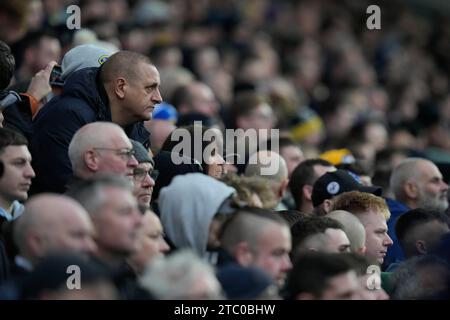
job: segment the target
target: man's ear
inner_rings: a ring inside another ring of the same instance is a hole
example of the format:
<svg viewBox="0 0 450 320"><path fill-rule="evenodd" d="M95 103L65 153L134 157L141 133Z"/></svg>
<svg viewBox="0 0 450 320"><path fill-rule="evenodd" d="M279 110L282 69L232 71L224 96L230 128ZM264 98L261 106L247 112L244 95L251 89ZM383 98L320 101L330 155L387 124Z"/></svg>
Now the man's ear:
<svg viewBox="0 0 450 320"><path fill-rule="evenodd" d="M403 190L408 199L417 199L419 194L419 190L417 184L414 182L410 180L409 180L404 184L403 189Z"/></svg>
<svg viewBox="0 0 450 320"><path fill-rule="evenodd" d="M325 199L323 203L323 208L327 215L331 210L332 202L330 199Z"/></svg>
<svg viewBox="0 0 450 320"><path fill-rule="evenodd" d="M247 267L251 265L254 259L253 254L248 243L246 242L239 242L241 243L237 244L234 252L234 256L239 265L246 267Z"/></svg>
<svg viewBox="0 0 450 320"><path fill-rule="evenodd" d="M100 160L97 154L94 150L89 150L84 153L84 162L86 167L91 171L96 172L98 169Z"/></svg>
<svg viewBox="0 0 450 320"><path fill-rule="evenodd" d="M364 246L362 247L357 249L355 253L360 255L364 255L366 251L366 246Z"/></svg>
<svg viewBox="0 0 450 320"><path fill-rule="evenodd" d="M118 77L120 78L115 79L113 83L114 87L114 91L116 95L119 99L124 99L126 94L127 88L128 88L126 80L124 78Z"/></svg>
<svg viewBox="0 0 450 320"><path fill-rule="evenodd" d="M416 251L421 255L425 255L427 254L427 250L425 241L421 240L417 240L415 243Z"/></svg>
<svg viewBox="0 0 450 320"><path fill-rule="evenodd" d="M312 199L313 186L311 185L304 185L302 189L302 196L309 201L313 200Z"/></svg>
<svg viewBox="0 0 450 320"><path fill-rule="evenodd" d="M281 182L278 192L278 196L281 200L283 198L287 189L289 183L289 179L287 178Z"/></svg>
<svg viewBox="0 0 450 320"><path fill-rule="evenodd" d="M33 231L30 231L26 239L27 247L30 254L34 257L40 257L45 255L46 254L45 249L44 239L37 233Z"/></svg>

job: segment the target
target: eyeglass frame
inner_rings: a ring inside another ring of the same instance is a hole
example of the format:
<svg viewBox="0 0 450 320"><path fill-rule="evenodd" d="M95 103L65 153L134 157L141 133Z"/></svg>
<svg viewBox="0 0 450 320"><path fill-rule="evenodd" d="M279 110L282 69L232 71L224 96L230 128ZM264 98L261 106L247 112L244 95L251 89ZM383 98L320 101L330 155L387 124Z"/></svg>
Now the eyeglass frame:
<svg viewBox="0 0 450 320"><path fill-rule="evenodd" d="M115 153L120 156L125 156L127 157L127 161L129 161L135 154L136 153L134 149L122 148L108 148L96 147L91 149L96 150L101 150L112 151L121 152L119 153ZM128 150L124 152L123 152L124 150Z"/></svg>
<svg viewBox="0 0 450 320"><path fill-rule="evenodd" d="M134 168L133 171L133 178L138 181L141 182L148 176L155 181L159 175L159 170L152 169L148 170L147 170L140 168ZM137 174L135 174L135 171L141 171L143 175L142 177L138 179L137 176Z"/></svg>

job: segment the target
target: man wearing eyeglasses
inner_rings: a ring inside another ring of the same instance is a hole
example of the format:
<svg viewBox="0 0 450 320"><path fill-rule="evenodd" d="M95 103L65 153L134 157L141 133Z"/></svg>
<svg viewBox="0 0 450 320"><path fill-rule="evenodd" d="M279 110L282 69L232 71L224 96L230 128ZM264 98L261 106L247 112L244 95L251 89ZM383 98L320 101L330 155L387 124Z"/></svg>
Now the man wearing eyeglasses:
<svg viewBox="0 0 450 320"><path fill-rule="evenodd" d="M150 155L148 150L140 143L134 140L130 140L133 146L134 155L139 164L135 167L133 171L134 185L133 194L136 198L137 201L140 208L144 211L150 208L150 203L152 196L153 189L158 172L154 168L154 161Z"/></svg>
<svg viewBox="0 0 450 320"><path fill-rule="evenodd" d="M134 156L134 152L132 144L121 127L113 123L107 122L94 122L84 126L77 131L70 143L68 152L73 171L73 180L86 180L93 179L100 176L111 175L125 176L132 180L134 175L134 169L138 166L138 162Z"/></svg>

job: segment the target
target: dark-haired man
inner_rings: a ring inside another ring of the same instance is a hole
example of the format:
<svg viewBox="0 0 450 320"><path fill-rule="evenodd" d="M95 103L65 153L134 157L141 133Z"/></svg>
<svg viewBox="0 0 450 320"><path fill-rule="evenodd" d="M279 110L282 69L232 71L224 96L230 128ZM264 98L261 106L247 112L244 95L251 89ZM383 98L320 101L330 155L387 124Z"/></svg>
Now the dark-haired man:
<svg viewBox="0 0 450 320"><path fill-rule="evenodd" d="M304 213L312 213L314 209L312 202L312 191L315 181L324 174L331 171L335 171L336 169L330 162L320 159L308 159L299 164L294 170L289 181L289 188L292 196L295 201L297 210Z"/></svg>
<svg viewBox="0 0 450 320"><path fill-rule="evenodd" d="M409 211L399 217L395 225L395 232L406 259L414 256L425 255L433 252L443 235L450 232L448 224L448 218L444 213L420 208L416 208Z"/></svg>
<svg viewBox="0 0 450 320"><path fill-rule="evenodd" d="M20 134L12 130L4 128L0 128L0 160L3 164L3 173L0 179L0 220L5 221L12 221L22 214L24 207L20 202L27 200L28 196L28 191L31 185L31 181L35 177L35 173L31 165L31 156L27 146L27 140Z"/></svg>

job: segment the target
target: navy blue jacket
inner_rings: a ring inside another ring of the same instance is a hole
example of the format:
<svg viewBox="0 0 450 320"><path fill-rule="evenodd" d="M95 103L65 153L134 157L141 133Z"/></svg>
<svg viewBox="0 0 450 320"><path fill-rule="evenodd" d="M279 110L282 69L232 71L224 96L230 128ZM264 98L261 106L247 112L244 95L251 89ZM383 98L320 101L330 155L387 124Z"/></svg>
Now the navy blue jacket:
<svg viewBox="0 0 450 320"><path fill-rule="evenodd" d="M33 121L33 135L30 149L33 159L32 164L37 176L33 181L30 193L51 192L61 193L65 192L67 183L72 177L71 164L68 155L68 147L71 140L76 131L86 124L97 121L112 121L108 98L103 85L99 82L98 75L99 68L86 68L75 72L67 79L61 95L50 100L37 115ZM149 135L142 122L124 128L128 137L149 146Z"/></svg>
<svg viewBox="0 0 450 320"><path fill-rule="evenodd" d="M391 214L390 218L387 223L388 229L388 234L393 241L393 245L388 248L387 254L384 260L383 267L384 271L388 268L390 264L402 262L405 259L403 251L398 241L395 231L395 224L398 218L410 209L402 203L396 200L392 199L386 198L386 202L389 208Z"/></svg>

